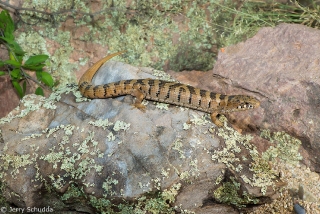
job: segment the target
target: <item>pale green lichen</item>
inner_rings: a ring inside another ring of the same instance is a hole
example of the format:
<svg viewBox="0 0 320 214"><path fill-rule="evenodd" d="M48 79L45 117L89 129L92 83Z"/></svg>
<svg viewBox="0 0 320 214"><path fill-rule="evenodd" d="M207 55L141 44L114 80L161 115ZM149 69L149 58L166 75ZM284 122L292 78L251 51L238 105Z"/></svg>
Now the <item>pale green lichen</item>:
<svg viewBox="0 0 320 214"><path fill-rule="evenodd" d="M190 123L193 123L195 125L200 125L202 126L207 124L208 123L210 122L205 119L206 115L204 115L200 117L196 114L194 113L192 114L193 118L189 120L192 122Z"/></svg>
<svg viewBox="0 0 320 214"><path fill-rule="evenodd" d="M61 189L65 184L66 186L66 182L64 178L59 175L51 174L47 176L49 177L47 178L50 178L51 182L51 184L54 188L59 189Z"/></svg>
<svg viewBox="0 0 320 214"><path fill-rule="evenodd" d="M175 185L174 183L170 189L165 189L161 194L162 197L164 201L169 201L167 202L171 203L175 202L175 196L177 196L182 185L180 184L182 183L176 183Z"/></svg>
<svg viewBox="0 0 320 214"><path fill-rule="evenodd" d="M47 133L46 138L48 138L63 127L59 126L58 126L50 129L48 128L44 130L43 129L43 133ZM53 136L56 137L56 135Z"/></svg>
<svg viewBox="0 0 320 214"><path fill-rule="evenodd" d="M79 58L79 64L80 66L84 66L88 63L89 59L87 58Z"/></svg>
<svg viewBox="0 0 320 214"><path fill-rule="evenodd" d="M170 104L163 103L155 102L156 106L156 108L163 110L169 110L169 107L168 109L169 105Z"/></svg>
<svg viewBox="0 0 320 214"><path fill-rule="evenodd" d="M221 173L216 179L215 184L217 185L221 183L221 182L224 178L223 174L224 176L224 169L222 173L221 171Z"/></svg>
<svg viewBox="0 0 320 214"><path fill-rule="evenodd" d="M192 177L198 177L200 174L198 167L198 161L195 157L195 159L190 161L189 164L190 167L189 172Z"/></svg>
<svg viewBox="0 0 320 214"><path fill-rule="evenodd" d="M301 141L295 138L284 132L276 132L272 133L271 134L269 130L263 130L261 133L261 137L262 137L270 141L272 143L277 145L274 146L270 146L267 151L265 151L262 155L262 157L266 160L270 160L270 161L276 158L279 158L285 161L294 165L296 165L302 158L298 150L301 145Z"/></svg>
<svg viewBox="0 0 320 214"><path fill-rule="evenodd" d="M34 111L39 110L42 105L45 98L41 98L39 102L37 103L34 102L36 95L27 95L20 101L21 105L25 108L21 110L19 106L17 107L6 116L7 117L0 118L0 124L4 124L9 122L15 118L21 118L27 115L29 114L27 113Z"/></svg>
<svg viewBox="0 0 320 214"><path fill-rule="evenodd" d="M1 161L2 159L2 164L0 167L1 171L7 171L10 169L11 172L10 173L14 179L19 172L19 170L23 169L25 170L27 165L33 164L33 162L34 161L30 160L30 156L29 154L21 155L15 155L5 154L1 154L0 157ZM3 177L3 172L2 172L0 177Z"/></svg>
<svg viewBox="0 0 320 214"><path fill-rule="evenodd" d="M59 168L65 172L62 176L56 177L54 175L48 176L51 178L51 182L54 188L62 188L66 183L66 178L81 179L87 175L92 170L99 174L103 170L103 166L95 163L95 160L91 157L86 156L89 154L95 156L102 157L103 153L98 149L98 142L94 140L94 132L89 132L87 138L81 142L73 144L74 148L78 147L77 152L71 152L70 147L65 147L69 141L69 136L72 134L75 127L70 125L61 125L57 127L52 129L43 130L43 132L49 132L49 136L58 137L53 133L60 131L64 131L65 136L62 136L62 140L58 143L59 147L52 146L49 153L38 158L52 164L53 169ZM91 186L94 184L88 183L82 183ZM45 180L42 177L37 178L43 181ZM35 147L32 144L31 147Z"/></svg>
<svg viewBox="0 0 320 214"><path fill-rule="evenodd" d="M53 164L53 169L56 169L58 165L64 157L64 153L61 151L59 152L52 152L48 154L44 155L46 156L41 156L40 159L43 160L48 161L48 162ZM55 148L51 149L54 150L54 149Z"/></svg>
<svg viewBox="0 0 320 214"><path fill-rule="evenodd" d="M107 136L108 141L114 141L115 139L115 135L111 132L109 132L109 134Z"/></svg>
<svg viewBox="0 0 320 214"><path fill-rule="evenodd" d="M130 124L126 123L123 121L116 121L113 128L114 131L118 131L122 130L125 131L129 129L130 128Z"/></svg>
<svg viewBox="0 0 320 214"><path fill-rule="evenodd" d="M219 161L217 162L226 164L226 166L234 170L235 170L235 166L234 165L235 163L240 161L239 158L236 158L235 154L230 152L227 148L223 148L222 150L215 150L212 156L212 160L215 161Z"/></svg>
<svg viewBox="0 0 320 214"><path fill-rule="evenodd" d="M181 206L181 205L177 206L175 206L176 209L180 211L181 214L197 214L194 212L186 209L182 209Z"/></svg>
<svg viewBox="0 0 320 214"><path fill-rule="evenodd" d="M150 180L154 182L153 186L158 190L161 190L161 179L156 177L157 178L153 178Z"/></svg>
<svg viewBox="0 0 320 214"><path fill-rule="evenodd" d="M82 97L80 93L77 89L77 87L69 86L71 85L67 85L65 86L61 86L57 88L54 88L54 89L48 98L43 97L32 94L24 96L22 100L20 102L20 106L17 107L6 116L7 117L0 118L0 124L4 124L9 122L16 118L21 118L26 116L31 112L37 111L38 110L42 107L46 109L56 109L57 106L54 104L61 99L61 95L64 94L73 93L78 101L85 101L89 99L87 99Z"/></svg>
<svg viewBox="0 0 320 214"><path fill-rule="evenodd" d="M89 152L89 149L93 151L91 152L94 152L94 154L98 154L102 152L97 148L98 143L95 139L94 141L94 132L90 132L92 131L88 132L88 135L82 143L80 143L78 147L79 147L78 150L81 154L85 154ZM94 147L92 148L91 148L92 146L89 145L90 142L93 146Z"/></svg>
<svg viewBox="0 0 320 214"><path fill-rule="evenodd" d="M249 170L253 172L253 176L251 180L244 175L241 176L244 181L245 182L251 185L251 186L260 187L261 189L262 194L265 195L267 190L268 185L269 186L273 186L274 185L274 181L276 178L276 172L271 169L269 163L265 160L259 155L255 154L257 155L251 155L252 159L252 161L250 165Z"/></svg>
<svg viewBox="0 0 320 214"><path fill-rule="evenodd" d="M66 135L69 136L73 134L73 129L74 131L75 126L69 124L65 126L63 124L62 126L63 130L64 130Z"/></svg>
<svg viewBox="0 0 320 214"><path fill-rule="evenodd" d="M31 0L27 0L25 1L24 2L24 6L28 7L29 6L37 7L38 10L48 10L48 9L52 12L56 12L60 10L68 8L71 6L72 6L72 2L66 1L52 1L54 2L48 1L50 2L45 1ZM45 17L46 15L34 12L32 13L34 13L40 16L42 16L41 15Z"/></svg>
<svg viewBox="0 0 320 214"><path fill-rule="evenodd" d="M187 130L191 128L191 124L185 123L183 123L183 130Z"/></svg>
<svg viewBox="0 0 320 214"><path fill-rule="evenodd" d="M21 139L21 141L29 140L30 139L34 139L42 136L42 134L31 134L31 135Z"/></svg>
<svg viewBox="0 0 320 214"><path fill-rule="evenodd" d="M145 183L139 182L138 183L139 188L143 190L144 191L152 191L151 184L150 182Z"/></svg>
<svg viewBox="0 0 320 214"><path fill-rule="evenodd" d="M17 43L19 43L21 47L26 53L24 57L24 60L27 60L30 56L34 55L43 54L50 55L47 49L46 42L45 38L35 31L31 31L27 33L24 32L20 33L16 39Z"/></svg>
<svg viewBox="0 0 320 214"><path fill-rule="evenodd" d="M104 129L105 130L110 126L114 124L108 121L110 120L107 119L102 120L104 119L98 119L100 120L93 121L89 121L88 124L98 127L100 127Z"/></svg>
<svg viewBox="0 0 320 214"><path fill-rule="evenodd" d="M194 160L190 159L190 161L188 164L189 169L184 171L179 170L178 168L172 165L171 165L175 171L179 176L180 179L182 180L189 181L191 182L190 178L195 178L199 176L200 174L200 172L198 168L198 159L196 158L192 159ZM185 152L183 149L184 145L181 139L177 138L172 144L172 150L176 151L179 155L179 158L183 159L187 159ZM202 144L200 143L202 142L198 141L189 145L194 148L197 147L195 146Z"/></svg>
<svg viewBox="0 0 320 214"><path fill-rule="evenodd" d="M179 178L182 180L188 180L191 176L189 171L183 171L179 173L177 174L179 174Z"/></svg>
<svg viewBox="0 0 320 214"><path fill-rule="evenodd" d="M170 167L169 169L168 167L166 171L163 167L161 170L161 175L165 178L169 178L170 171Z"/></svg>
<svg viewBox="0 0 320 214"><path fill-rule="evenodd" d="M117 194L116 192L112 190L114 188L112 187L118 184L118 180L114 179L113 179L110 177L109 177L104 181L106 182L103 182L102 188L103 188L105 192L104 197L113 196Z"/></svg>
<svg viewBox="0 0 320 214"><path fill-rule="evenodd" d="M276 174L270 167L266 161L259 154L255 146L250 143L252 136L248 135L243 135L234 130L226 125L226 121L223 128L218 129L218 135L224 139L225 143L225 147L219 150L215 150L212 156L212 160L222 163L226 164L227 167L237 172L241 172L243 167L240 163L240 158L237 157L236 154L241 152L241 147L249 152L250 156L252 160L249 169L253 173L252 178L248 178L247 176L243 175L241 176L244 181L252 186L260 187L262 194L265 194L268 186L274 186L274 179L276 178Z"/></svg>
<svg viewBox="0 0 320 214"><path fill-rule="evenodd" d="M152 75L156 77L161 80L170 81L178 82L176 81L178 80L173 79L169 74L163 71L159 70L153 69L153 71Z"/></svg>
<svg viewBox="0 0 320 214"><path fill-rule="evenodd" d="M71 198L74 198L79 199L83 197L85 197L85 192L84 194L83 188L78 188L80 187L75 186L75 184L71 184L68 188L66 192L61 196L61 199L65 201Z"/></svg>
<svg viewBox="0 0 320 214"><path fill-rule="evenodd" d="M182 149L183 145L182 141L179 139L177 139L173 144L173 145L172 149L177 151L179 154L181 159L185 159L186 157L185 158L184 151Z"/></svg>

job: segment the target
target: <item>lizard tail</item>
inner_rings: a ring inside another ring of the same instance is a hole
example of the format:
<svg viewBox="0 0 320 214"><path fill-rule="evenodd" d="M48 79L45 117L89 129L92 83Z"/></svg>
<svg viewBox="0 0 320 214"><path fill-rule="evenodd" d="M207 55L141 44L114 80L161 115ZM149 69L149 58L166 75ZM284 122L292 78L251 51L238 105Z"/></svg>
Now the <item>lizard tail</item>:
<svg viewBox="0 0 320 214"><path fill-rule="evenodd" d="M93 77L99 68L107 61L115 56L119 55L127 51L119 51L121 52L114 53L103 58L97 62L91 67L86 71L80 79L78 85L82 85L85 82L89 84L91 81Z"/></svg>

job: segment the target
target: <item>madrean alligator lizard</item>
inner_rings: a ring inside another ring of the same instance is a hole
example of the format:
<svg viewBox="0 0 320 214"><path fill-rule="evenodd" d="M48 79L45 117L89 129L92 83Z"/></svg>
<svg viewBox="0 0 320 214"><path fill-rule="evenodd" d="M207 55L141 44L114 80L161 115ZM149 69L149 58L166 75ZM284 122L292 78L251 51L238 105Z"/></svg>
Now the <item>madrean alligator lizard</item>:
<svg viewBox="0 0 320 214"><path fill-rule="evenodd" d="M87 70L80 79L79 84L79 90L84 97L91 98L110 98L125 95L131 95L136 98L134 106L144 111L145 106L141 102L145 99L160 102L167 103L190 108L209 113L214 124L218 126L222 126L222 123L217 118L218 114L224 114L230 112L246 110L259 107L260 103L256 98L244 95L223 95L200 89L185 84L154 79L138 79L124 80L103 85L92 85L91 81L96 72L104 62L124 52L119 52L109 55L95 63L92 67Z"/></svg>

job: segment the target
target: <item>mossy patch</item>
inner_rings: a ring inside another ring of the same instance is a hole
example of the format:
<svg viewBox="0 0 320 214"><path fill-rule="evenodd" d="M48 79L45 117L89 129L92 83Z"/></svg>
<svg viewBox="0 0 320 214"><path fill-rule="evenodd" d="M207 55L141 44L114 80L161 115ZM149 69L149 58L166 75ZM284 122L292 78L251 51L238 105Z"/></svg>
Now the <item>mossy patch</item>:
<svg viewBox="0 0 320 214"><path fill-rule="evenodd" d="M65 193L60 197L64 201L78 201L84 203L83 199L87 199L85 200L100 213L105 213L124 214L151 213L155 214L160 213L175 213L173 208L169 205L175 201L175 197L178 193L178 191L182 184L176 183L171 188L161 191L163 192L150 193L137 199L135 203L130 202L114 203L110 200L105 198L98 198L94 196L84 194L82 189L72 184ZM109 185L115 182L110 180L111 181L107 181L108 185L104 185L103 189L110 194L110 189Z"/></svg>
<svg viewBox="0 0 320 214"><path fill-rule="evenodd" d="M221 186L214 191L214 195L215 199L222 203L228 204L229 205L233 205L239 208L244 207L249 204L257 204L260 200L256 198L252 196L251 196L245 192L244 191L241 195L240 192L240 183L237 183L234 178L231 177L230 180L232 181L223 183Z"/></svg>

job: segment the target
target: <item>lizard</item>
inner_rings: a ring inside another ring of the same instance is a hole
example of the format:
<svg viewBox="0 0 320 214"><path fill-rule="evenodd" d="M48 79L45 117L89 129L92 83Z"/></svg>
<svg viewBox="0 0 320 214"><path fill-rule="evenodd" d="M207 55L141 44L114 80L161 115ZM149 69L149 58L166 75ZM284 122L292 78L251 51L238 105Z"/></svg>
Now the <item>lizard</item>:
<svg viewBox="0 0 320 214"><path fill-rule="evenodd" d="M79 81L78 86L82 96L93 99L98 98L110 98L127 95L131 95L135 97L135 101L133 105L144 112L145 107L142 103L143 99L154 101L171 104L197 110L204 112L209 113L213 123L219 127L223 125L217 117L221 114L225 114L231 112L247 110L256 108L260 106L260 101L252 96L242 95L226 95L215 93L177 82L173 82L156 79L137 79L123 80L102 85L93 85L91 82L93 77L99 68L107 61L113 57L121 54L126 51L122 51L106 56L98 61L83 74Z"/></svg>

